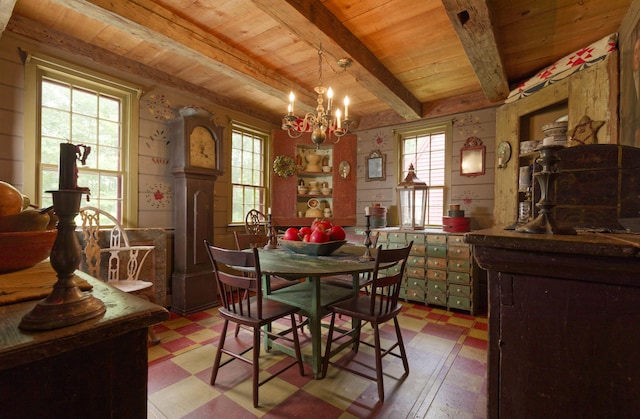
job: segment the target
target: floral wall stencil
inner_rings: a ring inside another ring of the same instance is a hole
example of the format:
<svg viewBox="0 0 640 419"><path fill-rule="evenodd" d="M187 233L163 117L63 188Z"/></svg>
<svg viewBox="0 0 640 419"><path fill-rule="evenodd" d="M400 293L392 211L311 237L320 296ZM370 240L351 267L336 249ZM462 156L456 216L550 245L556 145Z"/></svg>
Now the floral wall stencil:
<svg viewBox="0 0 640 419"><path fill-rule="evenodd" d="M162 209L167 208L171 208L173 200L173 192L170 185L165 183L160 182L150 185L145 192L145 198L148 205L153 208Z"/></svg>
<svg viewBox="0 0 640 419"><path fill-rule="evenodd" d="M466 138L472 136L480 137L479 133L482 131L482 125L480 117L477 114L471 113L464 115L460 118L455 119L454 126L458 133L461 137Z"/></svg>
<svg viewBox="0 0 640 419"><path fill-rule="evenodd" d="M373 136L371 142L371 149L386 149L387 144L388 140L386 134L381 131L377 131Z"/></svg>
<svg viewBox="0 0 640 419"><path fill-rule="evenodd" d="M166 165L169 163L170 149L170 140L168 140L164 129L157 129L147 138L146 138L144 143L147 150L145 154L151 155L153 163L162 165Z"/></svg>
<svg viewBox="0 0 640 419"><path fill-rule="evenodd" d="M162 94L150 94L145 98L147 109L148 107L149 112L155 119L160 120L167 120L172 119L177 116L175 112L172 108L169 100Z"/></svg>

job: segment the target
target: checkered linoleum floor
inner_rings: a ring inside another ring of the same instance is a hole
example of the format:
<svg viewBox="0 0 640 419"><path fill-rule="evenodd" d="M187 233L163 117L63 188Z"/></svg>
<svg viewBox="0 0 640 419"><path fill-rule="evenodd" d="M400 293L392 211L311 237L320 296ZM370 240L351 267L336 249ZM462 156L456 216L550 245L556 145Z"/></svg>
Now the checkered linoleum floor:
<svg viewBox="0 0 640 419"><path fill-rule="evenodd" d="M252 403L250 366L237 361L221 369L215 386L209 385L210 373L222 323L215 308L185 317L172 313L170 319L154 328L162 340L160 345L149 348L148 418L282 418L305 417L332 418L482 418L486 418L486 376L487 316L474 317L467 314L403 302L403 311L399 317L410 365L410 374L402 380L403 369L400 359L385 356L385 403L378 403L376 382L330 367L326 379L314 380L309 366L305 365L305 376L301 377L295 367L259 388L260 408L254 409ZM268 353L261 351L261 368L269 368L283 358L278 352ZM372 365L373 357L368 347L362 345L356 359ZM390 322L381 331L393 337L393 326ZM238 338L250 343L251 335L245 331ZM332 359L351 355L347 349ZM301 335L301 344L305 345L306 337Z"/></svg>

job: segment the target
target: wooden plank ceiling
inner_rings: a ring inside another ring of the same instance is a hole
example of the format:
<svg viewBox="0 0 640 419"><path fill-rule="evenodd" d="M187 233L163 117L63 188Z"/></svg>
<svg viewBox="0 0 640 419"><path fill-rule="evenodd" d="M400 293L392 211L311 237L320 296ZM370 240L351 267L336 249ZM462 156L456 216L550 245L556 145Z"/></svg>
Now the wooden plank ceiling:
<svg viewBox="0 0 640 419"><path fill-rule="evenodd" d="M201 95L204 99L277 124L286 111L289 91L295 91L297 113L314 110L316 103L314 88L319 82L318 49L322 44L322 82L333 89L339 102L344 94L350 97L350 116L358 122L361 129L438 116L496 105L506 98L510 87L567 54L618 30L632 0L556 0L552 2L531 0L321 0L0 0L0 31L9 31L75 53L88 56L97 64L143 77L153 82ZM346 71L337 64L344 57L354 62Z"/></svg>

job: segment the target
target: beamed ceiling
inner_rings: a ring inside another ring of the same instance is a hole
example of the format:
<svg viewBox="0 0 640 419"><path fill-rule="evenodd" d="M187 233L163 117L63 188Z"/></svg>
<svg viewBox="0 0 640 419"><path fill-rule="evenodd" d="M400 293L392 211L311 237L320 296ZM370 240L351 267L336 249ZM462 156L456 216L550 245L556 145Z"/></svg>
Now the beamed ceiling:
<svg viewBox="0 0 640 419"><path fill-rule="evenodd" d="M512 86L566 55L618 30L632 0L323 0L0 0L0 30L12 32L61 49L89 57L98 64L143 77L151 83L169 86L200 95L206 100L276 124L286 112L289 91L296 91L298 112L313 110L317 101L313 88L318 84L318 46L323 46L323 82L335 90L338 101L346 94L351 100L350 115L362 129L439 116L497 105L505 99ZM345 71L336 63L343 58L349 58L354 63Z"/></svg>

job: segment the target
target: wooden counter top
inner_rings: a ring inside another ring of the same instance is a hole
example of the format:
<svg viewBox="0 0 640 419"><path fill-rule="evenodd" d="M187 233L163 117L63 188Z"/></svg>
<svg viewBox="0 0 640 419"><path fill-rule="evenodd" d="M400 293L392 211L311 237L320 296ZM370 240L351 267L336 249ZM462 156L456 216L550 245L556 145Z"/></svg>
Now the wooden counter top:
<svg viewBox="0 0 640 419"><path fill-rule="evenodd" d="M100 280L79 271L75 274L93 286L92 294L103 302L107 309L104 315L78 324L48 331L25 331L17 328L24 315L33 309L40 299L0 306L0 371L18 366L56 354L85 346L135 330L144 328L168 319L168 311L163 307L153 304L138 297L124 293L106 284ZM12 273L2 275L3 279L9 278ZM51 274L55 274L51 268Z"/></svg>

